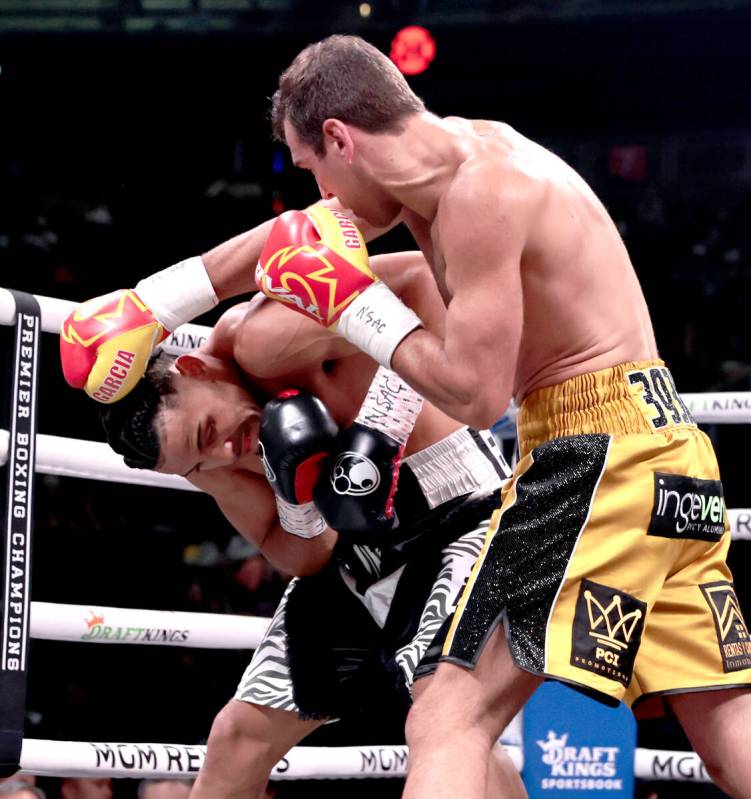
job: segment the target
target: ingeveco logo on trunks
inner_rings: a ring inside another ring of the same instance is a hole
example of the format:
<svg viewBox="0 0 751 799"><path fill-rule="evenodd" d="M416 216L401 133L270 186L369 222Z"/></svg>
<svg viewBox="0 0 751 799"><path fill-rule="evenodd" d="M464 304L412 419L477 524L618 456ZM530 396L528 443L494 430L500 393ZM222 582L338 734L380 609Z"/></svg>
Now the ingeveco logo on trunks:
<svg viewBox="0 0 751 799"><path fill-rule="evenodd" d="M725 510L722 485L720 481L708 480L659 472L654 473L654 501L650 523L647 531L648 535L672 538L687 538L715 542L723 535L725 527Z"/></svg>
<svg viewBox="0 0 751 799"><path fill-rule="evenodd" d="M747 626L743 618L737 598L732 584L724 581L700 585L701 590L712 611L725 672L733 672L751 667L751 643Z"/></svg>
<svg viewBox="0 0 751 799"><path fill-rule="evenodd" d="M537 745L543 750L542 762L550 768L549 776L542 778L541 785L542 790L623 790L623 780L618 777L618 757L621 747L613 746L573 746L568 744L569 732L559 736L550 729L545 740L536 740Z"/></svg>
<svg viewBox="0 0 751 799"><path fill-rule="evenodd" d="M88 630L81 636L79 640L120 641L127 641L158 644L172 644L186 642L189 636L189 631L164 628L152 628L133 626L106 626L104 615L91 610L89 618L84 618Z"/></svg>
<svg viewBox="0 0 751 799"><path fill-rule="evenodd" d="M584 579L581 586L575 613L572 644L571 665L599 674L628 686L631 679L634 660L641 639L647 607L645 603L624 592Z"/></svg>

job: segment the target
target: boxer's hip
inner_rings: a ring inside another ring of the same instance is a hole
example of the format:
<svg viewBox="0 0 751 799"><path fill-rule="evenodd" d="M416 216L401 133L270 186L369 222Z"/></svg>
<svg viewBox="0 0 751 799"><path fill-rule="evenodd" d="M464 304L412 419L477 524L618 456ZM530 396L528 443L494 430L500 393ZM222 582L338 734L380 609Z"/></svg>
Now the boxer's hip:
<svg viewBox="0 0 751 799"><path fill-rule="evenodd" d="M521 458L546 441L570 436L602 433L617 436L635 434L660 434L682 429L695 429L696 425L688 409L681 399L672 376L662 360L623 363L606 369L574 376L558 384L535 390L524 399L520 408L517 424Z"/></svg>

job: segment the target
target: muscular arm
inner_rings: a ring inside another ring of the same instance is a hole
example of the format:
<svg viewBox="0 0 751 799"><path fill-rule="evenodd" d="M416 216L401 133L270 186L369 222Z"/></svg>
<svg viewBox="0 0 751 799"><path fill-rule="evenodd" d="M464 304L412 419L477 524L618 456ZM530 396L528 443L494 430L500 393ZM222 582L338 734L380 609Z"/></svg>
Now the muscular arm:
<svg viewBox="0 0 751 799"><path fill-rule="evenodd" d="M524 225L517 206L512 209L499 198L461 189L447 198L438 218L442 249L446 264L446 283L452 295L446 314L444 336L422 328L406 337L396 350L392 362L393 368L430 401L454 418L474 426L487 427L502 415L512 395L523 322L523 309L520 265L524 238Z"/></svg>
<svg viewBox="0 0 751 799"><path fill-rule="evenodd" d="M348 356L356 352L355 347L333 332L298 314L294 314L278 303L257 295L249 305L232 309L223 315L217 324L211 342L222 338L224 328L231 329L235 361L250 375L261 378L281 377L299 369ZM440 337L445 333L446 310L429 267L421 253L414 251L375 256L371 260L371 267L402 301L414 309L420 316L426 328Z"/></svg>
<svg viewBox="0 0 751 799"><path fill-rule="evenodd" d="M257 291L254 275L255 268L268 235L276 219L272 218L243 233L236 236L222 243L202 254L202 259L214 289L219 299L223 300L245 293ZM367 241L374 239L388 230L374 227L342 207L336 199L323 201L324 205L333 209L343 211L357 224Z"/></svg>
<svg viewBox="0 0 751 799"><path fill-rule="evenodd" d="M220 468L201 472L195 472L188 477L189 481L212 496L227 519L243 537L255 544L274 567L285 573L300 576L316 573L328 562L336 542L336 533L330 530L313 539L304 539L286 532L279 526L274 495L263 477L248 471L229 468Z"/></svg>

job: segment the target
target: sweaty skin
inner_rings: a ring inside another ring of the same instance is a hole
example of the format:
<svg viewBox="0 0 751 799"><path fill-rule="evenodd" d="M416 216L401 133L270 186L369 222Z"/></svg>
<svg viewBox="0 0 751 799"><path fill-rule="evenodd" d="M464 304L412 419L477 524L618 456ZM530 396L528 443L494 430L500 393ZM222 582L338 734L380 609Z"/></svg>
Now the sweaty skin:
<svg viewBox="0 0 751 799"><path fill-rule="evenodd" d="M285 135L294 163L313 172L323 197L336 200L355 214L368 235L404 220L430 264L448 309L443 336L425 328L412 333L398 346L391 364L411 385L448 414L470 424L487 427L503 413L512 396L519 402L534 389L560 382L575 375L629 361L657 358L657 349L645 301L623 242L602 204L580 176L556 156L502 123L439 117L424 111L408 118L400 133L371 134L332 118L323 123L325 153L320 157L285 121Z"/></svg>

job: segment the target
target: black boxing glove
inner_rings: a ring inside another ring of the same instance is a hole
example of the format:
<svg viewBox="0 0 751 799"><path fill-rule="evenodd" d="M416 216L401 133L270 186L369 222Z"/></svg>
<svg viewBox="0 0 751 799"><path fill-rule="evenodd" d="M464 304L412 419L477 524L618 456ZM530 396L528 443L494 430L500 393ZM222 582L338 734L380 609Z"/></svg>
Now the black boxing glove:
<svg viewBox="0 0 751 799"><path fill-rule="evenodd" d="M326 523L312 502L313 489L323 470L326 456L334 449L337 442L338 427L321 400L309 394L293 389L284 392L266 404L262 414L259 435L259 452L268 482L275 493L280 524L288 532L306 538L316 537L326 529Z"/></svg>
<svg viewBox="0 0 751 799"><path fill-rule="evenodd" d="M398 375L381 366L376 373L356 420L340 438L337 452L332 456L330 470L317 482L314 492L315 504L330 527L342 533L377 533L390 530L398 524L394 510L393 499L397 488L400 465L406 443L422 407L422 399Z"/></svg>

